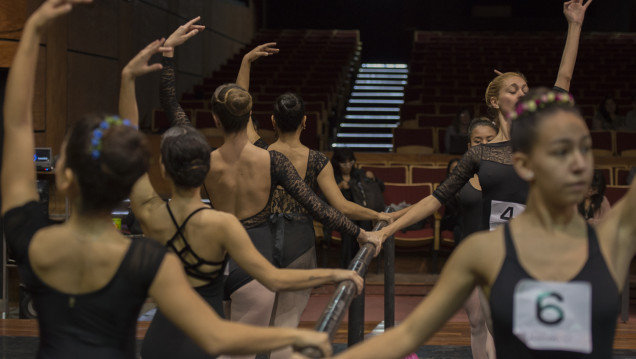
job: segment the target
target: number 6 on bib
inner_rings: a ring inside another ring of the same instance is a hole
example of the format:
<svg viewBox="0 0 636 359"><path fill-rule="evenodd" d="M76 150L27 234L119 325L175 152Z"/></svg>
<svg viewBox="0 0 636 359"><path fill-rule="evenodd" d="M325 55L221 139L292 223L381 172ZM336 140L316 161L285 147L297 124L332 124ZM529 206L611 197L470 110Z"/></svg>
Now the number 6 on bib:
<svg viewBox="0 0 636 359"><path fill-rule="evenodd" d="M540 350L560 350L587 353L592 353L591 312L591 300L592 294L590 282L543 282L530 279L522 279L515 287L513 306L513 333L531 349Z"/></svg>

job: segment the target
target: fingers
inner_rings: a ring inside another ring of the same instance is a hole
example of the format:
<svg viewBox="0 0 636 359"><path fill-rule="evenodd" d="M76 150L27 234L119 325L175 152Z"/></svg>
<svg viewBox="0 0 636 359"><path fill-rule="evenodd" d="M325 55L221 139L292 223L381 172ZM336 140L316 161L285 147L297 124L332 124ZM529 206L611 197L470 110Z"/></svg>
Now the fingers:
<svg viewBox="0 0 636 359"><path fill-rule="evenodd" d="M584 9L588 9L586 8L591 4L593 0L588 0L583 6Z"/></svg>
<svg viewBox="0 0 636 359"><path fill-rule="evenodd" d="M498 76L503 74L504 73L498 70L499 69L494 69L495 74L499 75Z"/></svg>
<svg viewBox="0 0 636 359"><path fill-rule="evenodd" d="M322 337L320 348L324 355L324 356L328 357L332 355L333 351L333 349L328 337L327 333L319 333Z"/></svg>
<svg viewBox="0 0 636 359"><path fill-rule="evenodd" d="M357 291L357 295L358 295L362 294L364 287L364 280L361 276L354 272L354 275L352 279L354 283L356 286Z"/></svg>
<svg viewBox="0 0 636 359"><path fill-rule="evenodd" d="M183 25L189 27L193 25L194 23L198 22L201 18L202 17L198 16L194 18L189 21L185 24Z"/></svg>

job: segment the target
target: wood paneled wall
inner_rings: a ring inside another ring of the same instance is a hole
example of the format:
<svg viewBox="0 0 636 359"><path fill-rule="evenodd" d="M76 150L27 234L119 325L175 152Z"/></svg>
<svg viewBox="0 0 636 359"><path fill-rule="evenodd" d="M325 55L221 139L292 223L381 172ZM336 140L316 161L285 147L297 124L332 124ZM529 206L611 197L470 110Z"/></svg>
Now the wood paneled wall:
<svg viewBox="0 0 636 359"><path fill-rule="evenodd" d="M43 39L39 62L34 105L34 122L37 146L52 147L55 155L59 154L59 149L68 125L90 112L116 113L120 69L144 46L157 38L166 37L179 26L195 16L202 16L201 23L208 28L184 45L178 48L176 53L177 83L178 94L191 90L193 85L199 83L251 40L255 31L256 17L254 5L247 6L228 0L96 0L91 4L75 8L71 14L57 21L52 25ZM28 16L43 0L0 0L0 67L10 67L22 26ZM142 128L150 126L152 109L159 107L158 90L160 74L154 73L137 80L137 92L140 114L140 124ZM51 213L63 213L63 203L52 204ZM158 55L153 61L161 60Z"/></svg>

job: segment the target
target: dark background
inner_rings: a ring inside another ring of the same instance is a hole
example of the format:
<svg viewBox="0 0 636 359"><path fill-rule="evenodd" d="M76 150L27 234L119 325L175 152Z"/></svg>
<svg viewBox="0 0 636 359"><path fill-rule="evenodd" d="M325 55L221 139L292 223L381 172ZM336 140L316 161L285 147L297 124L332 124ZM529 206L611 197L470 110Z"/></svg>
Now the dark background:
<svg viewBox="0 0 636 359"><path fill-rule="evenodd" d="M259 10L259 26L264 28L279 29L360 29L363 46L363 61L407 61L414 30L465 31L548 31L567 32L567 23L562 12L563 2L558 0L393 0L260 0L256 0ZM636 31L636 0L595 0L588 9L583 31L612 31L631 32Z"/></svg>

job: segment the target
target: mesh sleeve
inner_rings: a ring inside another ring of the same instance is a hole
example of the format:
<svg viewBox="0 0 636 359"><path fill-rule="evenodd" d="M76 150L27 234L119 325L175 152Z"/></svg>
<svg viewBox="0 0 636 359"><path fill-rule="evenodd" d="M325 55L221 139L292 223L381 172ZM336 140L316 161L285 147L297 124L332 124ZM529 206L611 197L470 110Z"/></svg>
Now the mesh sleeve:
<svg viewBox="0 0 636 359"><path fill-rule="evenodd" d="M433 196L443 204L452 199L479 169L479 162L481 157L481 153L484 147L482 144L471 148L462 156L456 167L451 173L438 187L433 193Z"/></svg>
<svg viewBox="0 0 636 359"><path fill-rule="evenodd" d="M160 102L170 121L171 126L186 125L191 126L191 122L187 115L182 108L177 100L175 83L176 81L174 65L174 58L167 57L163 56L161 61L163 68L161 73L160 86Z"/></svg>
<svg viewBox="0 0 636 359"><path fill-rule="evenodd" d="M149 289L166 254L167 249L158 242L149 238L141 237L132 240L130 251L126 262L125 271L126 275L133 285L132 286L136 290L145 295Z"/></svg>
<svg viewBox="0 0 636 359"><path fill-rule="evenodd" d="M272 183L279 184L295 199L300 203L316 218L324 224L328 224L333 228L342 233L357 237L361 229L352 222L340 212L329 206L319 198L305 182L301 179L296 170L288 159L281 153L274 151L270 151L270 156L272 163Z"/></svg>

